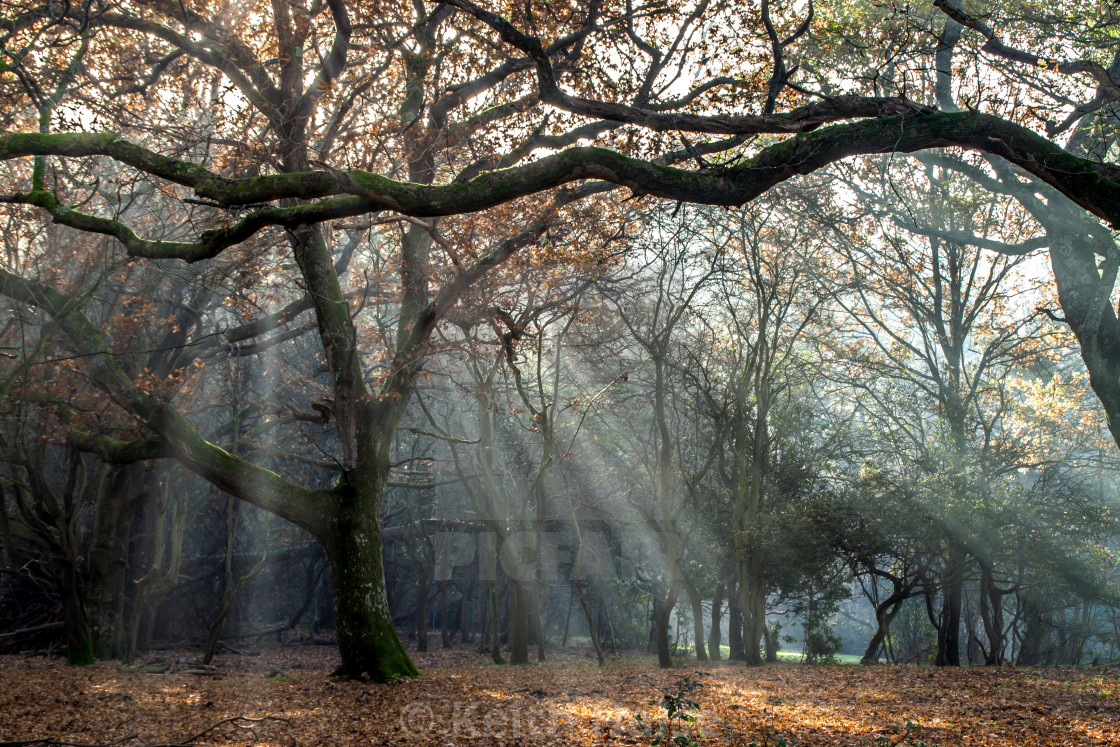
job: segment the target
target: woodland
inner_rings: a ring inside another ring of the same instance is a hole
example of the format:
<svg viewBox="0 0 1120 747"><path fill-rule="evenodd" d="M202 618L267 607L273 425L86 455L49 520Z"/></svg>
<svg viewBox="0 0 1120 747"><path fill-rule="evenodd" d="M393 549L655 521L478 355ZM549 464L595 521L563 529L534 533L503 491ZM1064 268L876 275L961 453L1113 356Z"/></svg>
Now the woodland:
<svg viewBox="0 0 1120 747"><path fill-rule="evenodd" d="M1112 0L433 0L0 0L0 739L9 744L336 743L350 718L376 721L357 741L805 744L1115 744L1120 642L1120 7ZM470 712L431 716L451 703L490 703L509 729L477 732ZM525 703L570 720L532 732ZM117 701L130 716L104 723L92 714ZM173 719L171 701L199 708Z"/></svg>

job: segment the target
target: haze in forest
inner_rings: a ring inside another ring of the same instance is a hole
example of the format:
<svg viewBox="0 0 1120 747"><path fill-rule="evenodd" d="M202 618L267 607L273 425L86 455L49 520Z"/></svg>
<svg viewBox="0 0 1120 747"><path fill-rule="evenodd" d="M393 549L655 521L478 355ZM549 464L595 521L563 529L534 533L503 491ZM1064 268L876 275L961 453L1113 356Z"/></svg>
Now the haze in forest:
<svg viewBox="0 0 1120 747"><path fill-rule="evenodd" d="M165 645L196 652L203 666L241 641L324 642L338 648L338 676L390 682L420 674L411 656L435 646L475 651L498 665L545 661L562 650L585 650L601 667L623 652L645 652L663 668L694 661L1023 666L1113 664L1120 660L1118 551L1120 388L1118 293L1120 47L1115 3L805 2L381 2L11 2L0 5L0 571L0 652L61 652L70 664L141 661Z"/></svg>

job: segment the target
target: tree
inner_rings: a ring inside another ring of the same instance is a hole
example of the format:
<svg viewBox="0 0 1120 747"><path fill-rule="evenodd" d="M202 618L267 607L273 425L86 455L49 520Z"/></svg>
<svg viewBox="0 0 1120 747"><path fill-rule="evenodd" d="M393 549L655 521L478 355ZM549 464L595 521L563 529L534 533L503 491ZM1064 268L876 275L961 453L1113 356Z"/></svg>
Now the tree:
<svg viewBox="0 0 1120 747"><path fill-rule="evenodd" d="M1024 464L1015 443L998 438L1001 420L1007 414L1009 399L1001 384L1041 343L1036 320L1010 316L1009 310L1027 279L1018 271L1029 255L1030 242L1015 234L1017 222L1003 220L994 203L978 199L950 173L928 166L921 181L885 173L878 179L917 197L917 204L887 207L887 225L865 225L848 235L836 232L841 241L861 248L842 251L850 262L852 291L844 306L863 329L863 342L875 352L863 360L852 380L868 394L876 416L890 422L885 429L903 439L892 446L895 454L913 453L912 481L933 492L929 504L940 506L942 533L940 592L938 664L959 665L962 596L969 555L989 569L989 582L982 594L989 594L992 558L977 521L995 502L998 483ZM903 409L888 399L885 383L896 378L921 401ZM983 253L978 245L1027 246L1019 255ZM984 529L997 533L995 515Z"/></svg>
<svg viewBox="0 0 1120 747"><path fill-rule="evenodd" d="M684 516L695 512L695 488L711 467L716 450L712 448L697 460L686 460L680 441L682 429L675 416L677 394L669 379L685 320L703 307L697 295L711 291L707 284L718 269L716 241L690 225L695 216L690 208L683 217L655 214L640 238L639 247L633 254L638 262L627 288L617 287L610 296L625 327L640 352L652 401L647 421L636 423L640 431L651 435L634 439L643 442L643 461L649 480L648 491L637 491L629 500L644 524L657 538L670 577L664 597L656 608L655 635L659 666L666 668L673 666L668 638L671 615L683 588L692 608L697 660L706 661L702 600L694 580L685 572L683 563L687 535L691 533Z"/></svg>
<svg viewBox="0 0 1120 747"><path fill-rule="evenodd" d="M953 57L963 41L973 34L984 42L982 47L963 50L972 58L981 57L1013 81L1016 104L1028 88L1042 99L1028 106L1031 116L1042 121L1049 136L1070 132L1065 148L1067 152L1104 162L1120 134L1116 125L1120 74L1120 53L1111 39L1098 31L1116 22L1116 9L1106 4L1087 7L1076 21L1050 9L1035 9L1025 12L1003 12L999 18L980 19L950 0L938 0L934 3L947 17L938 53L937 100L942 110L955 111ZM1044 186L1025 182L995 153L985 157L996 178L961 168L992 193L1013 196L1034 219L1045 236L1065 321L1078 339L1090 382L1106 412L1113 438L1120 445L1120 358L1115 340L1120 336L1120 320L1111 300L1116 281L1115 237L1061 196ZM1006 23L1018 46L1008 45L990 21ZM1062 42L1086 54L1082 58L1059 57ZM1047 49L1052 55L1038 54L1023 46ZM1093 84L1070 84L1079 76ZM1067 105L1071 98L1083 103Z"/></svg>
<svg viewBox="0 0 1120 747"><path fill-rule="evenodd" d="M772 521L791 497L778 481L784 457L798 434L783 431L781 423L799 385L803 386L812 375L801 359L802 344L817 320L826 314L832 297L831 280L810 221L796 218L787 210L799 201L796 194L786 193L786 200L773 200L736 213L720 249L727 264L718 289L720 314L727 331L716 330L711 341L723 359L713 377L722 383L721 402L713 408L726 430L724 487L728 495L732 531L731 542L738 591L737 608L743 622L743 653L748 664L761 665L760 643L766 634L767 577L773 554L768 546L773 530Z"/></svg>

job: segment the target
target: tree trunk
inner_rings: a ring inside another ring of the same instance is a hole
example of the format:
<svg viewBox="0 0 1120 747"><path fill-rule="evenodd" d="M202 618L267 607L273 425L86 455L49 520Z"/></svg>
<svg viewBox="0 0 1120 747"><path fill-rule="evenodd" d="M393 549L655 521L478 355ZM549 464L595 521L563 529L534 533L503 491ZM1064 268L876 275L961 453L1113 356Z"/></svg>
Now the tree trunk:
<svg viewBox="0 0 1120 747"><path fill-rule="evenodd" d="M708 656L704 642L704 625L702 603L701 597L696 587L689 579L685 578L683 582L683 586L689 599L694 619L694 637L697 661L702 662L708 661Z"/></svg>
<svg viewBox="0 0 1120 747"><path fill-rule="evenodd" d="M599 612L608 632L610 640L610 649L614 654L618 649L614 628L606 601L603 585L600 585L600 599Z"/></svg>
<svg viewBox="0 0 1120 747"><path fill-rule="evenodd" d="M204 503L201 498L189 506L185 497L169 495L170 481L166 480L158 498L147 501L142 519L148 544L142 554L146 556L148 568L142 577L135 580L136 590L127 636L126 659L131 662L136 653L150 647L156 612L160 603L177 583L182 554L183 535L187 524Z"/></svg>
<svg viewBox="0 0 1120 747"><path fill-rule="evenodd" d="M1108 426L1115 442L1120 445L1120 351L1120 321L1111 300L1117 274L1116 266L1110 263L1097 264L1094 234L1102 228L1091 218L1084 215L1065 198L1047 190L1048 199L1043 222L1051 239L1049 252L1060 303L1067 323L1078 339L1082 359L1085 363L1091 385L1106 413ZM1114 244L1109 238L1099 244Z"/></svg>
<svg viewBox="0 0 1120 747"><path fill-rule="evenodd" d="M448 616L449 613L447 581L440 581L440 588L441 614L441 644L442 648L446 649L451 647L451 641Z"/></svg>
<svg viewBox="0 0 1120 747"><path fill-rule="evenodd" d="M598 661L598 666L603 667L606 662L604 653L599 638L599 634L594 621L594 614L589 601L582 587L582 582L577 580L572 584L578 597L582 610L587 621L590 636Z"/></svg>
<svg viewBox="0 0 1120 747"><path fill-rule="evenodd" d="M425 567L421 563L417 565L418 586L415 619L415 632L417 652L428 652L428 608L427 604L430 587L430 581Z"/></svg>
<svg viewBox="0 0 1120 747"><path fill-rule="evenodd" d="M753 667L762 665L761 645L765 632L765 596L762 583L762 563L753 553L740 563L741 576L739 582L739 609L743 623L742 650L745 662Z"/></svg>
<svg viewBox="0 0 1120 747"><path fill-rule="evenodd" d="M487 596L490 610L488 629L488 638L490 642L491 656L493 663L501 665L506 663L502 655L501 650L499 615L499 602L496 582L489 580Z"/></svg>
<svg viewBox="0 0 1120 747"><path fill-rule="evenodd" d="M528 607L524 585L521 581L511 578L509 582L510 597L509 612L510 617L509 624L510 663L516 665L529 663L528 616Z"/></svg>
<svg viewBox="0 0 1120 747"><path fill-rule="evenodd" d="M128 550L134 511L130 510L131 505L143 488L143 478L151 472L141 463L122 466L111 479L99 490L96 502L92 542L89 550L85 597L85 605L95 657L101 659L123 658L126 652L125 605L128 583Z"/></svg>
<svg viewBox="0 0 1120 747"><path fill-rule="evenodd" d="M935 666L960 666L960 647L959 643L963 592L965 556L958 551L951 554L942 581L942 606L938 631L938 648L934 662Z"/></svg>
<svg viewBox="0 0 1120 747"><path fill-rule="evenodd" d="M570 624L572 608L571 602L573 597L575 596L575 590L573 585L573 589L569 596L569 601L565 608L565 622L560 646L562 649L567 647L570 629Z"/></svg>
<svg viewBox="0 0 1120 747"><path fill-rule="evenodd" d="M860 661L864 665L870 665L877 664L879 659L879 653L888 634L889 630L889 622L883 612L877 611L876 617L877 621L877 628L870 640Z"/></svg>
<svg viewBox="0 0 1120 747"><path fill-rule="evenodd" d="M729 661L745 661L745 656L743 645L743 619L740 611L738 594L733 582L729 582L728 596L729 616Z"/></svg>
<svg viewBox="0 0 1120 747"><path fill-rule="evenodd" d="M767 663L776 663L778 660L779 641L778 636L779 629L776 625L773 631L769 626L763 625L763 647L765 652L764 661Z"/></svg>
<svg viewBox="0 0 1120 747"><path fill-rule="evenodd" d="M717 583L715 593L711 607L711 619L708 640L708 651L711 661L721 661L721 626L723 597L725 585L721 583Z"/></svg>
<svg viewBox="0 0 1120 747"><path fill-rule="evenodd" d="M675 607L679 593L679 583L675 581L670 583L668 592L656 614L655 627L655 634L659 668L671 668L673 664L669 644L669 625L672 612Z"/></svg>
<svg viewBox="0 0 1120 747"><path fill-rule="evenodd" d="M88 623L78 593L77 570L72 563L65 561L62 572L62 596L67 644L66 653L66 662L70 665L87 665L95 662L93 643Z"/></svg>
<svg viewBox="0 0 1120 747"><path fill-rule="evenodd" d="M906 584L901 580L894 580L895 587L892 594L876 606L876 617L877 627L875 632L870 640L860 663L865 665L878 664L878 654L889 634L889 626L897 615L906 599L910 597L915 584L911 582Z"/></svg>
<svg viewBox="0 0 1120 747"><path fill-rule="evenodd" d="M334 610L338 643L342 664L335 672L336 676L357 677L364 673L379 682L418 675L418 671L405 650L392 623L387 601L381 537L377 521L377 512L388 468L382 470L365 470L344 475L342 482L343 488L333 536L323 541L326 550L334 593Z"/></svg>
<svg viewBox="0 0 1120 747"><path fill-rule="evenodd" d="M986 666L1000 666L1003 662L1003 651L1005 644L1002 595L995 581L991 563L980 562L981 574L979 588L979 610L988 644L984 662Z"/></svg>
<svg viewBox="0 0 1120 747"><path fill-rule="evenodd" d="M357 678L364 673L379 683L419 674L405 650L394 627L388 604L378 516L390 470L392 437L412 394L412 387L423 360L427 332L418 333L428 303L427 254L430 238L416 225L406 232L401 244L401 295L391 375L374 395L367 389L352 311L344 293L321 226L303 226L290 231L292 250L314 305L318 329L330 373L343 470L328 504L329 516L305 516L306 526L325 547L330 568L341 664L335 675ZM290 172L307 169L306 151L298 148L284 160Z"/></svg>
<svg viewBox="0 0 1120 747"><path fill-rule="evenodd" d="M543 584L538 584L533 594L533 611L534 627L536 632L537 640L537 661L542 662L546 660L546 635L544 627L544 617L542 609L548 597L543 593L546 588ZM538 537L538 548L540 547Z"/></svg>
<svg viewBox="0 0 1120 747"><path fill-rule="evenodd" d="M473 642L473 634L469 622L470 600L473 595L475 582L473 578L465 581L464 588L461 589L461 593L459 617L459 631L461 644L469 644Z"/></svg>
<svg viewBox="0 0 1120 747"><path fill-rule="evenodd" d="M860 664L869 665L878 663L879 653L889 633L889 627L894 618L901 607L902 602L898 601L891 606L889 600L878 606L876 610L877 627L869 642L861 659Z"/></svg>
<svg viewBox="0 0 1120 747"><path fill-rule="evenodd" d="M234 574L235 544L238 508L239 506L232 497L227 497L225 509L226 513L226 541L224 565L224 574L222 580L222 602L218 613L212 623L204 646L202 664L210 665L215 655L226 620L233 606L236 596Z"/></svg>
<svg viewBox="0 0 1120 747"><path fill-rule="evenodd" d="M771 399L771 382L760 370L752 382L742 381L736 391L736 440L738 479L735 488L732 524L736 531L734 545L738 591L738 609L742 622L742 653L747 665L758 666L763 664L760 647L765 631L765 595L763 584L764 561L761 546L763 506L768 487L770 444L768 429L768 415ZM761 329L757 339L760 361L768 355L767 338ZM751 408L747 391L748 382L753 392L754 425L748 434L747 421Z"/></svg>

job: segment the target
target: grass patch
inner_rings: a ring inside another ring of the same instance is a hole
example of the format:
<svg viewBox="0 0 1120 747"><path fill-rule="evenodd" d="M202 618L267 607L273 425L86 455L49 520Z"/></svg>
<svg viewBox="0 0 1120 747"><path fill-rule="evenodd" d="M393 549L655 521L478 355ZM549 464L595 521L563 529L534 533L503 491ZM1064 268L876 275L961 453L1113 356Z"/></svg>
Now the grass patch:
<svg viewBox="0 0 1120 747"><path fill-rule="evenodd" d="M778 657L779 661L785 663L802 663L804 658L803 653L799 651L778 651ZM853 654L836 654L834 658L836 659L836 663L845 665L854 664L859 664L862 656ZM721 658L726 661L730 655L730 651L729 647L721 644L720 648L721 654Z"/></svg>

